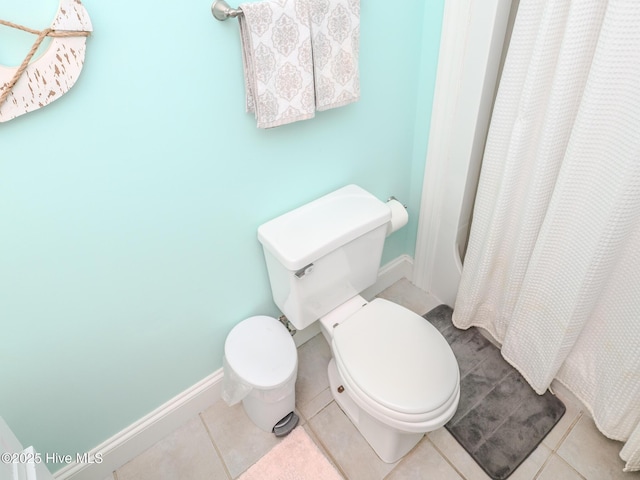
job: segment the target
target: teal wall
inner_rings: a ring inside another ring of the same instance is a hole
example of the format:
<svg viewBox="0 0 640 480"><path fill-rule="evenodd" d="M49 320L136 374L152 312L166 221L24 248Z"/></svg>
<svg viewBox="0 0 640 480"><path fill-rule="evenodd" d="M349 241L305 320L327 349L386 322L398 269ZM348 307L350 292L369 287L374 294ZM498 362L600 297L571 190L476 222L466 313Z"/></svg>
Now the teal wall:
<svg viewBox="0 0 640 480"><path fill-rule="evenodd" d="M257 130L253 117L245 113L238 22L218 22L210 15L210 1L173 2L84 0L94 26L81 78L70 92L52 105L0 125L0 413L25 445L34 444L39 452L74 453L91 449L220 367L225 334L239 321L254 314L276 314L256 230L261 223L348 183L357 183L383 200L392 194L409 204L410 224L387 239L383 263L403 254L413 256L443 4L444 0L409 0L390 12L383 2L363 0L361 18L361 102L318 114L314 119L269 130ZM0 17L42 28L48 24L57 6L57 0L15 1L12 7L0 6ZM17 65L34 38L0 28L0 63Z"/></svg>

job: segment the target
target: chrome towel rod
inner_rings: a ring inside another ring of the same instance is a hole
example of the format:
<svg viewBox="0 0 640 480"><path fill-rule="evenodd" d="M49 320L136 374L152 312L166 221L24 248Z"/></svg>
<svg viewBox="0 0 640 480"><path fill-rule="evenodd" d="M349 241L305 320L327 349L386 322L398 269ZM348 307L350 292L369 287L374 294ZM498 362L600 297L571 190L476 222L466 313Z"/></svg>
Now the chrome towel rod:
<svg viewBox="0 0 640 480"><path fill-rule="evenodd" d="M215 0L211 6L211 10L214 17L218 20L222 21L226 20L231 17L234 18L243 14L242 9L238 8L234 9L229 6L225 0Z"/></svg>

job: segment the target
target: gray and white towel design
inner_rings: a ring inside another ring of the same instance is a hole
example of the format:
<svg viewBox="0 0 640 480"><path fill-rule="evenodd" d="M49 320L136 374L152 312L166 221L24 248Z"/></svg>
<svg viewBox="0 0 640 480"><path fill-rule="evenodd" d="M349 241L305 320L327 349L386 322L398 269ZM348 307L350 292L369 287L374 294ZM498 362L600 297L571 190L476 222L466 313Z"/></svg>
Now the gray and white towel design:
<svg viewBox="0 0 640 480"><path fill-rule="evenodd" d="M247 111L255 114L258 128L270 128L313 117L316 110L320 111L342 106L359 100L360 94L358 61L360 0L264 0L257 2L240 4L243 14L239 17L242 45Z"/></svg>
<svg viewBox="0 0 640 480"><path fill-rule="evenodd" d="M360 0L310 0L310 9L316 104L316 109L320 111L342 106L357 101L360 97L358 60L359 50Z"/></svg>
<svg viewBox="0 0 640 480"><path fill-rule="evenodd" d="M244 14L239 17L245 78L246 100L247 111L255 113L258 128L270 128L313 117L315 112L311 39L309 21L308 0L268 0L260 2L240 4Z"/></svg>

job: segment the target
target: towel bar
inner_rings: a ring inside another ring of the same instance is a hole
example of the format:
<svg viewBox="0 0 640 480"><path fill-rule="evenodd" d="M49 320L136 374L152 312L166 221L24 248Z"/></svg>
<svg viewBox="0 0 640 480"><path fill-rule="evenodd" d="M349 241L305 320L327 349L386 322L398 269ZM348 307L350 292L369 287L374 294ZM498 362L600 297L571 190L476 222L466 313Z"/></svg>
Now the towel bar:
<svg viewBox="0 0 640 480"><path fill-rule="evenodd" d="M234 9L229 6L225 0L215 0L211 6L211 10L214 17L218 20L223 21L231 17L234 18L243 14L242 9L238 8Z"/></svg>

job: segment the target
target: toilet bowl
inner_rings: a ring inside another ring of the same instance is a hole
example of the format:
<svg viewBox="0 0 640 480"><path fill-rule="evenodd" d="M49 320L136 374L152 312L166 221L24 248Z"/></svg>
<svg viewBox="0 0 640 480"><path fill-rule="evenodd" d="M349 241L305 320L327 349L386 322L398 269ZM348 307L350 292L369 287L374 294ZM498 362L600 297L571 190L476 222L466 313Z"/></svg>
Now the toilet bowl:
<svg viewBox="0 0 640 480"><path fill-rule="evenodd" d="M401 306L380 298L368 302L357 295L341 306L339 312L331 312L320 320L323 334L330 344L333 357L328 367L330 386L336 401L383 461L393 463L412 449L425 433L441 427L454 415L459 401L459 371L456 359L444 337L424 318Z"/></svg>
<svg viewBox="0 0 640 480"><path fill-rule="evenodd" d="M262 244L274 301L295 328L301 330L319 320L322 332L331 347L332 357L327 368L333 398L382 460L389 463L396 462L416 445L425 433L441 427L454 415L459 401L459 370L454 354L445 339L428 321L408 309L381 298L368 302L359 293L376 282L385 238L393 225L391 207L356 185L349 185L261 225L257 237Z"/></svg>

